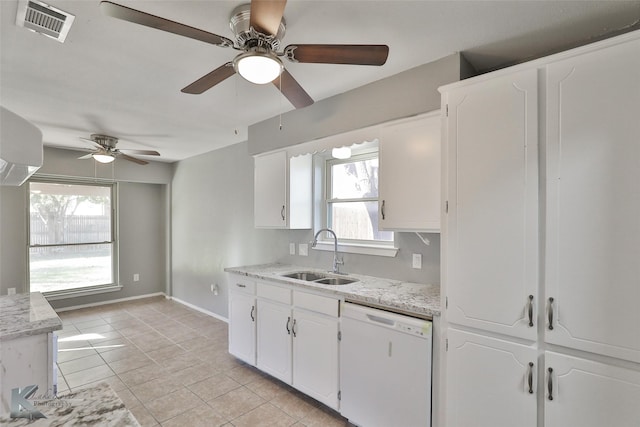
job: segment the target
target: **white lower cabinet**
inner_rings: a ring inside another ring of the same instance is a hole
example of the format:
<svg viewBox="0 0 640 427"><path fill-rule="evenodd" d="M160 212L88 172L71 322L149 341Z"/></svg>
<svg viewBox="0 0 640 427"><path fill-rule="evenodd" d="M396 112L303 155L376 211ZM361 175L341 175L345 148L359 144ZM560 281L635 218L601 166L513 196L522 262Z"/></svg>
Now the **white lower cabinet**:
<svg viewBox="0 0 640 427"><path fill-rule="evenodd" d="M230 293L230 341L229 352L270 375L279 379L315 399L334 409L338 409L339 373L338 363L339 359L338 339L339 323L338 319L339 303L338 299L292 289L290 286L259 282L256 285L256 296L236 291ZM254 347L249 346L249 342L255 343ZM250 341L252 332L254 339Z"/></svg>
<svg viewBox="0 0 640 427"><path fill-rule="evenodd" d="M246 279L238 276L232 276L230 284L229 301L229 353L242 360L252 365L256 364L256 311L255 288L255 282Z"/></svg>
<svg viewBox="0 0 640 427"><path fill-rule="evenodd" d="M293 386L304 393L332 408L337 409L339 404L338 397L338 380L339 376L338 365L339 356L338 347L338 318L301 309L294 309L293 340Z"/></svg>
<svg viewBox="0 0 640 427"><path fill-rule="evenodd" d="M448 329L448 374L446 396L446 426L451 427L514 427L535 427L537 423L536 373L538 369L536 348L509 341L454 329Z"/></svg>
<svg viewBox="0 0 640 427"><path fill-rule="evenodd" d="M632 370L553 352L545 352L545 375L546 387L544 391L544 427L562 427L569 426L592 427L612 426L619 427L633 427L640 426L640 371Z"/></svg>

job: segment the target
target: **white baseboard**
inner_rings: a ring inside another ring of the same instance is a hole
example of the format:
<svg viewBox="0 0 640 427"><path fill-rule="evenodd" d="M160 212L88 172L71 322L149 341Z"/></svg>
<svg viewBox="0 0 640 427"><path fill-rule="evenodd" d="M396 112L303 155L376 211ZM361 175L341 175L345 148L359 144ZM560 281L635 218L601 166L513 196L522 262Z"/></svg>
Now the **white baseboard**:
<svg viewBox="0 0 640 427"><path fill-rule="evenodd" d="M204 309L192 304L174 297L167 297L167 298L177 302L195 310L208 315L222 321L226 323L228 323L228 319L208 310Z"/></svg>
<svg viewBox="0 0 640 427"><path fill-rule="evenodd" d="M111 304L123 302L135 300L147 298L159 296L164 296L169 299L164 292L158 292L154 293L136 296L124 298L105 301L98 302L67 307L55 309L56 312L61 312L74 310L84 308L94 307L99 306Z"/></svg>

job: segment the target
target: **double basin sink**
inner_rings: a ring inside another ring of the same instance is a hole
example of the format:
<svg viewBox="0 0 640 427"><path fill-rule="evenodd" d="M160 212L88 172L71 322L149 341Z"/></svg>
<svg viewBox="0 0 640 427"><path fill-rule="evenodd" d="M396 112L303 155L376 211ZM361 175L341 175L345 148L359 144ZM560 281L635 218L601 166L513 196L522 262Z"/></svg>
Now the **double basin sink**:
<svg viewBox="0 0 640 427"><path fill-rule="evenodd" d="M343 277L338 277L334 276L326 275L320 273L304 271L296 272L281 275L284 277L316 283L320 284L329 285L344 285L356 282L356 280Z"/></svg>

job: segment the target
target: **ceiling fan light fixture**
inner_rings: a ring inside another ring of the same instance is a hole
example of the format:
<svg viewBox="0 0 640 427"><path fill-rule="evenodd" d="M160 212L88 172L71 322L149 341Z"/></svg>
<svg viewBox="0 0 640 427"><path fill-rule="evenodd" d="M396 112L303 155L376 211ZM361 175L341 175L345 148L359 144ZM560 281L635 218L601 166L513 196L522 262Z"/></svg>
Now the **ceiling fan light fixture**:
<svg viewBox="0 0 640 427"><path fill-rule="evenodd" d="M97 161L105 164L113 162L116 159L112 156L107 154L93 154L93 158Z"/></svg>
<svg viewBox="0 0 640 427"><path fill-rule="evenodd" d="M270 83L276 79L282 72L284 68L281 60L274 53L267 51L251 50L237 56L233 62L234 68L243 78L252 83L257 84L265 84Z"/></svg>

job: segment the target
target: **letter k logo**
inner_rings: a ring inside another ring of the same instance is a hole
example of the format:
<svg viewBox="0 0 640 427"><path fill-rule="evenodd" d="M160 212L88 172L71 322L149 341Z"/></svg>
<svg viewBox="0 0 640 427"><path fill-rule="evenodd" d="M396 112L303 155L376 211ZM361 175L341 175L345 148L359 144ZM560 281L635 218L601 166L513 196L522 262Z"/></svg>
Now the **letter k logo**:
<svg viewBox="0 0 640 427"><path fill-rule="evenodd" d="M10 413L10 418L27 418L31 419L42 418L46 418L46 416L36 409L27 399L33 395L37 391L38 387L37 385L32 385L25 387L21 390L17 388L12 389L12 395ZM24 408L24 411L20 408Z"/></svg>

